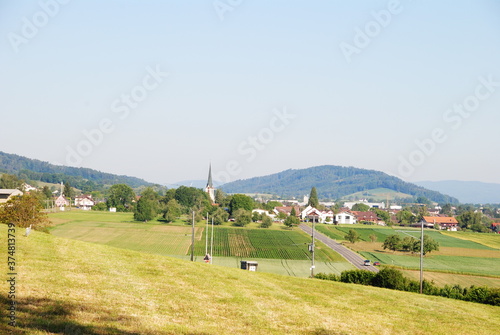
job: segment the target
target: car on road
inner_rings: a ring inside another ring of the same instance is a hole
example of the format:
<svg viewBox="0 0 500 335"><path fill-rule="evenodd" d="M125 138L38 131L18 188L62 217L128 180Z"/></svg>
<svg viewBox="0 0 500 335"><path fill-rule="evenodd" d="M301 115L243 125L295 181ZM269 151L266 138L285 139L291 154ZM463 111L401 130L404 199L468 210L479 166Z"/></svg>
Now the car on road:
<svg viewBox="0 0 500 335"><path fill-rule="evenodd" d="M376 266L380 266L380 262L374 262L373 265Z"/></svg>
<svg viewBox="0 0 500 335"><path fill-rule="evenodd" d="M364 263L365 266L370 266L371 264L370 260L365 260Z"/></svg>

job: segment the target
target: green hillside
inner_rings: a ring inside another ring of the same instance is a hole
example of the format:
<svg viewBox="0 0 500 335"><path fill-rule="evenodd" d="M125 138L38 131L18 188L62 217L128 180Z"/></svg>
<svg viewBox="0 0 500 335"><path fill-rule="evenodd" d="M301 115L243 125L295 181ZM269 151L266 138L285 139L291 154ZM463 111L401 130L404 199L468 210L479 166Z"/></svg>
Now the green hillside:
<svg viewBox="0 0 500 335"><path fill-rule="evenodd" d="M269 334L449 334L451 328L455 334L494 334L500 327L498 307L442 298L356 285L251 272L192 262L56 237L35 231L26 239L18 230L16 243L17 281L17 328L10 328L5 311L1 315L0 333L21 334ZM9 302L5 288L0 294L4 306ZM6 225L0 225L1 236L7 235ZM0 241L0 248L6 251L6 238Z"/></svg>
<svg viewBox="0 0 500 335"><path fill-rule="evenodd" d="M221 187L227 193L265 193L274 194L283 197L301 197L309 194L311 187L316 186L320 199L338 199L351 194L381 188L389 189L397 192L407 194L413 197L424 197L439 203L458 203L457 199L407 182L379 171L328 165L295 170L290 169L282 172L266 176L236 181L225 184Z"/></svg>
<svg viewBox="0 0 500 335"><path fill-rule="evenodd" d="M90 189L99 185L127 184L133 188L135 188L145 185L153 185L139 178L121 175L110 174L87 168L82 168L54 165L50 163L13 154L4 153L0 151L0 172L18 175L21 179L54 183L59 183L62 181L69 181L73 187L83 189L85 186Z"/></svg>

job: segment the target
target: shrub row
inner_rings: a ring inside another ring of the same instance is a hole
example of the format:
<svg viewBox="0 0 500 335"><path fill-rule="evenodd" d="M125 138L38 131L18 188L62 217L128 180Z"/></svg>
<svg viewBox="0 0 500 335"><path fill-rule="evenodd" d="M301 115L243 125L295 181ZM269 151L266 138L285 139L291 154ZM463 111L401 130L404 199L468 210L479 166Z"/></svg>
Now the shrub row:
<svg viewBox="0 0 500 335"><path fill-rule="evenodd" d="M317 273L314 278L327 280L366 285L411 292L420 292L420 285L419 281L411 280L405 277L401 271L393 268L383 268L377 273L372 272L365 270L353 270L343 271L340 276L333 274ZM483 286L477 287L473 285L468 288L462 287L459 285L446 285L442 288L437 287L433 282L423 280L422 287L424 294L438 296L492 305L496 306L500 306L500 288L491 288Z"/></svg>

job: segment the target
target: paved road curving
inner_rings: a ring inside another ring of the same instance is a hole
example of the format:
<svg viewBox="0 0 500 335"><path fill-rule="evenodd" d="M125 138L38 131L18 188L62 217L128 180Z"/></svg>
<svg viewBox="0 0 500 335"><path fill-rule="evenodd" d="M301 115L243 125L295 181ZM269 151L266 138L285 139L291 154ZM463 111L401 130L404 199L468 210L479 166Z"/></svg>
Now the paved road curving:
<svg viewBox="0 0 500 335"><path fill-rule="evenodd" d="M315 233L315 238L323 243L337 252L342 256L349 262L359 269L368 270L373 272L377 272L380 270L373 265L369 266L364 266L364 259L360 255L345 247L341 244L321 233L316 230ZM299 227L305 232L310 235L312 234L312 228L305 224L300 224Z"/></svg>

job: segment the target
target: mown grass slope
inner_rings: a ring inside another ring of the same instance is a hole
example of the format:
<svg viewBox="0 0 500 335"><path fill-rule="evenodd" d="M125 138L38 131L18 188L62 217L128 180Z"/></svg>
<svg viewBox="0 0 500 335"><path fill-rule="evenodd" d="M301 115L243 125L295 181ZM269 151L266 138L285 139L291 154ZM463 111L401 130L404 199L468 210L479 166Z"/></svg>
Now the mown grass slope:
<svg viewBox="0 0 500 335"><path fill-rule="evenodd" d="M53 334L60 333L83 334L396 334L449 334L451 329L456 334L493 334L499 330L500 316L498 307L369 287L261 273L256 273L204 264L188 262L172 258L55 237L44 233L34 232L26 239L19 230L17 235L18 309L16 334ZM0 249L6 250L6 225L0 225ZM0 333L11 332L2 308ZM7 303L5 288L0 294L2 303Z"/></svg>

